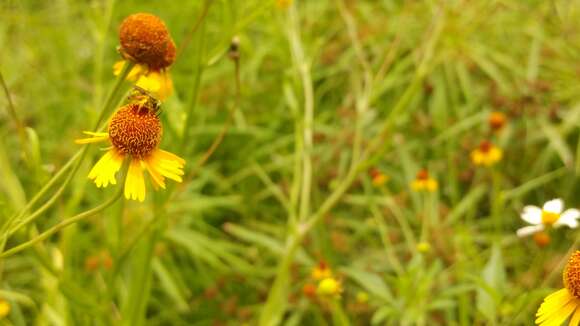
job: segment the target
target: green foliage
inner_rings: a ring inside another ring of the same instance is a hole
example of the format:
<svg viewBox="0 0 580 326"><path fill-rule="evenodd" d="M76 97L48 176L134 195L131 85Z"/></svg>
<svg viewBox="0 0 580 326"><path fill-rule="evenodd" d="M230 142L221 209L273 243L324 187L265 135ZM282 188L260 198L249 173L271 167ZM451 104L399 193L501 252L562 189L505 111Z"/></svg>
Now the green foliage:
<svg viewBox="0 0 580 326"><path fill-rule="evenodd" d="M524 205L541 205L550 198L563 198L567 207L579 207L577 177L580 172L580 67L580 2L575 0L531 1L407 1L297 0L287 8L279 0L127 1L104 0L76 1L7 0L0 2L0 82L0 239L0 303L7 302L12 311L0 322L15 325L530 325L543 297L562 285L559 276L568 251L577 245L578 231L565 228L547 230L552 242L541 248L530 238L516 238L516 230L526 224L518 217ZM175 91L160 107L164 131L161 147L186 159L184 180L156 193L148 182L145 203L121 200L122 182L101 190L85 177L104 149L99 144L82 147L73 142L119 106L131 84L113 76L112 65L119 60L117 30L124 17L135 12L151 12L165 21L178 47L178 58L170 70ZM327 263L344 291L329 299L307 291L318 284L311 270ZM485 140L502 149L503 159L491 167L475 166L469 156ZM411 186L422 168L439 183L436 192L417 192ZM493 130L488 122L491 112L502 112L508 120L501 130ZM232 53L232 39L236 38L239 53ZM388 178L382 183L375 179L377 172Z"/></svg>

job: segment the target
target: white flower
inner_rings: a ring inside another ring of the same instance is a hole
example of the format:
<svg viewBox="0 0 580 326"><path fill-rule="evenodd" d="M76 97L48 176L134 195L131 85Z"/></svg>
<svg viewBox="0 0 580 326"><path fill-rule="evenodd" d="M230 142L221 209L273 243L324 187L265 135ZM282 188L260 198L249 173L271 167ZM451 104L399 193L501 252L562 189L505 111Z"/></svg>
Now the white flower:
<svg viewBox="0 0 580 326"><path fill-rule="evenodd" d="M521 214L522 219L532 225L518 229L516 234L520 237L524 237L544 230L548 226L552 226L555 228L565 225L571 228L575 228L579 225L577 219L580 218L580 211L576 209L568 209L563 211L564 204L562 200L558 198L549 201L544 204L542 208L535 206L525 206Z"/></svg>

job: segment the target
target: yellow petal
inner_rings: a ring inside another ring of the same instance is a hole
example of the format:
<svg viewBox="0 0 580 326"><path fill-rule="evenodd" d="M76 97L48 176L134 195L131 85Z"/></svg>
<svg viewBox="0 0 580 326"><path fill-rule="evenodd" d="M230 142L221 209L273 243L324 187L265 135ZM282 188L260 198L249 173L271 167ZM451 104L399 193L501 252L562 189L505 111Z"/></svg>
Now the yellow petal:
<svg viewBox="0 0 580 326"><path fill-rule="evenodd" d="M570 300L566 305L562 307L543 321L540 325L549 326L560 326L572 313L578 306L576 300ZM535 321L538 323L538 320Z"/></svg>
<svg viewBox="0 0 580 326"><path fill-rule="evenodd" d="M578 326L580 323L580 308L578 307L577 307L569 323L569 326Z"/></svg>
<svg viewBox="0 0 580 326"><path fill-rule="evenodd" d="M153 181L153 185L165 189L165 180L164 178L158 171L155 167L151 159L152 158L148 158L143 161L145 166L151 177Z"/></svg>
<svg viewBox="0 0 580 326"><path fill-rule="evenodd" d="M116 184L115 174L118 172L121 167L123 160L123 156L117 153L113 150L109 150L94 166L89 173L88 178L94 181L97 187L106 187L110 184Z"/></svg>
<svg viewBox="0 0 580 326"><path fill-rule="evenodd" d="M173 90L173 84L170 76L167 71L163 70L164 71L152 71L140 77L136 84L138 86L154 94L159 100L164 100L172 94Z"/></svg>
<svg viewBox="0 0 580 326"><path fill-rule="evenodd" d="M124 194L126 199L139 200L137 201L143 202L145 198L146 191L144 178L140 160L136 159L132 159L129 167L125 184Z"/></svg>
<svg viewBox="0 0 580 326"><path fill-rule="evenodd" d="M186 161L179 157L169 152L161 150L157 150L152 153L148 159L149 166L153 168L156 172L163 176L173 180L177 182L183 182L181 177L184 173L182 169Z"/></svg>
<svg viewBox="0 0 580 326"><path fill-rule="evenodd" d="M144 65L136 64L131 70L128 75L127 74L126 80L132 81L136 81L139 77L147 71L147 69ZM124 68L127 63L127 61L122 60L124 61L119 61L114 64L113 67L113 72L115 76L116 76L120 75Z"/></svg>
<svg viewBox="0 0 580 326"><path fill-rule="evenodd" d="M569 309L571 309L564 319L568 317L568 315L572 313L573 309L569 307L571 303L574 308L576 305L574 298L568 291L568 290L564 288L549 296L545 298L536 315L537 316L536 323L543 325L546 323L550 324L554 320L560 316Z"/></svg>

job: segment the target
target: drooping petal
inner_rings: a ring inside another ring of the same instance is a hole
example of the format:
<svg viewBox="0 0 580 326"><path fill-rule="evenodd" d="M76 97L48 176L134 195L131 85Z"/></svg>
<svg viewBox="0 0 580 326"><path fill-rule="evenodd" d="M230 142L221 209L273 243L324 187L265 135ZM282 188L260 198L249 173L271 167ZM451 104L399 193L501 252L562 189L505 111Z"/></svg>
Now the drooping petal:
<svg viewBox="0 0 580 326"><path fill-rule="evenodd" d="M554 223L554 227L559 227L563 225L566 225L571 228L575 228L579 225L577 220L580 216L580 212L576 209L568 209L561 214L559 219Z"/></svg>
<svg viewBox="0 0 580 326"><path fill-rule="evenodd" d="M128 170L126 179L124 192L125 198L135 200L142 202L144 201L146 191L144 178L140 160L136 159L132 159Z"/></svg>
<svg viewBox="0 0 580 326"><path fill-rule="evenodd" d="M148 70L145 66L138 64L136 64L129 73L126 78L126 80L133 81L137 80L139 76L140 76ZM113 66L113 72L115 76L116 76L120 75L124 68L127 63L127 62L123 60L116 62Z"/></svg>
<svg viewBox="0 0 580 326"><path fill-rule="evenodd" d="M110 184L116 184L115 174L118 172L121 167L123 160L123 156L117 153L113 150L110 150L103 155L103 156L94 166L89 173L88 178L94 181L97 187L106 187Z"/></svg>
<svg viewBox="0 0 580 326"><path fill-rule="evenodd" d="M531 205L527 206L525 206L520 216L525 221L530 224L534 225L541 224L542 222L542 211L539 207Z"/></svg>
<svg viewBox="0 0 580 326"><path fill-rule="evenodd" d="M150 158L143 160L144 165L152 178L154 187L159 187L163 189L165 189L165 178L159 173L154 164Z"/></svg>
<svg viewBox="0 0 580 326"><path fill-rule="evenodd" d="M580 307L577 307L569 323L569 326L578 326L580 323Z"/></svg>
<svg viewBox="0 0 580 326"><path fill-rule="evenodd" d="M185 160L169 152L158 149L151 154L147 159L147 163L149 167L154 170L160 175L168 178L173 180L177 182L182 182L181 176L184 174L183 169L184 163L185 165Z"/></svg>
<svg viewBox="0 0 580 326"><path fill-rule="evenodd" d="M541 231L544 230L544 225L542 224L538 224L540 225L535 225L523 227L517 230L516 232L518 237L524 237Z"/></svg>
<svg viewBox="0 0 580 326"><path fill-rule="evenodd" d="M562 324L572 313L576 309L577 305L577 301L573 299L569 301L565 305L559 306L554 309L551 314L547 314L537 319L536 323L542 326L558 326Z"/></svg>
<svg viewBox="0 0 580 326"><path fill-rule="evenodd" d="M76 145L77 144L83 144L94 143L103 141L108 140L109 135L108 134L108 133L83 131L84 134L92 136L93 137L79 139L75 140Z"/></svg>
<svg viewBox="0 0 580 326"><path fill-rule="evenodd" d="M161 100L164 100L172 94L173 90L173 84L171 78L169 74L165 69L161 71L152 71L140 77L136 84L138 86L152 93Z"/></svg>
<svg viewBox="0 0 580 326"><path fill-rule="evenodd" d="M562 212L563 208L563 203L562 199L558 198L557 199L553 199L545 203L543 207L544 210L553 213L559 214Z"/></svg>
<svg viewBox="0 0 580 326"><path fill-rule="evenodd" d="M550 323L553 318L559 316L562 311L560 311L570 303L573 303L573 306L575 306L574 302L574 298L565 287L553 293L546 297L538 310L536 314L536 324ZM571 314L572 310L566 317Z"/></svg>

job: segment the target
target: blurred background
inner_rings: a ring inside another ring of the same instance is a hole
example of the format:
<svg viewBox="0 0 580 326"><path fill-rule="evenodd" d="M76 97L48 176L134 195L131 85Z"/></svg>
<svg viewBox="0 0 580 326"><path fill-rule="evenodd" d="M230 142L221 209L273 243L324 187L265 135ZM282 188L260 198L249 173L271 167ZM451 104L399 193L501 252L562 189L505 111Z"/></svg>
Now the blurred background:
<svg viewBox="0 0 580 326"><path fill-rule="evenodd" d="M578 231L564 227L519 239L515 230L528 224L519 217L524 205L540 205L553 198L562 198L567 208L578 206L580 87L580 2L571 0L529 1L257 0L139 1L3 0L0 4L0 72L6 88L0 93L0 212L2 224L22 209L81 148L73 141L92 128L114 84L113 64L118 61L118 26L127 15L148 11L164 20L178 47L178 58L170 69L175 93L162 104L163 147L187 159L185 180L163 192L149 192L145 203L121 200L100 213L61 229L30 248L0 259L0 323L13 325L530 325L542 298L561 285L562 262L577 243ZM94 144L65 188L34 221L5 238L7 250L27 241L70 217L93 208L112 196L117 187L99 189L85 177L103 151ZM473 157L494 148L503 154L488 165ZM35 209L50 201L65 179L61 179L35 204ZM26 129L24 136L10 112L11 106Z"/></svg>

